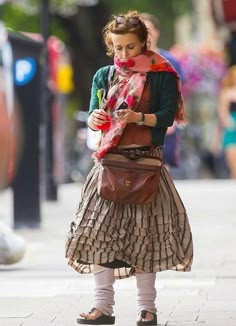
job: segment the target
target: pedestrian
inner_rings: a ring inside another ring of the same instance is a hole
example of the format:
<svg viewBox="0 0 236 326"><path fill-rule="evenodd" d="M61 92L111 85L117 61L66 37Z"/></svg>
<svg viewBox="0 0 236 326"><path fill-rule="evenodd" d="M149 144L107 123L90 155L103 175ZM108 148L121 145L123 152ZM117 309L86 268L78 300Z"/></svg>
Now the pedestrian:
<svg viewBox="0 0 236 326"><path fill-rule="evenodd" d="M162 164L160 174L160 182L154 187L160 191L151 202L142 204L122 203L105 199L98 193L99 175L102 171L102 159L110 153L117 152L127 155L148 155L155 159L162 158L163 144L167 127L172 125L175 119L178 123L186 123L186 116L182 99L178 75L169 62L158 54L147 49L148 31L140 14L136 11L130 11L125 14L113 16L104 28L103 35L108 55L114 58L114 65L100 68L94 76L92 85L88 124L91 129L98 130L103 129L99 147L93 154L95 163L84 184L76 216L71 225L66 244L66 256L69 260L69 264L79 273L94 273L95 283L95 296L91 312L81 314L77 320L78 324L114 324L113 307L115 303L113 285L115 280L135 275L137 287L137 325L157 325L157 309L155 304L156 292L155 285L156 273L164 270L191 271L193 249L191 232L186 210L167 169ZM102 89L105 99L101 108L98 93ZM148 191L149 184L144 184L144 190Z"/></svg>
<svg viewBox="0 0 236 326"><path fill-rule="evenodd" d="M147 27L149 32L149 38L148 40L150 44L150 49L158 53L169 61L178 73L181 79L182 85L185 81L185 79L183 71L179 62L170 51L163 49L158 46L159 39L161 32L160 22L158 17L150 13L142 13L142 16ZM167 167L178 167L180 164L180 154L181 150L180 145L180 129L174 124L167 129L164 145L163 155L163 159Z"/></svg>
<svg viewBox="0 0 236 326"><path fill-rule="evenodd" d="M220 122L222 127L222 149L225 154L225 158L229 169L231 178L236 180L236 65L232 65L228 70L222 80L220 95L219 100L219 110L218 108Z"/></svg>

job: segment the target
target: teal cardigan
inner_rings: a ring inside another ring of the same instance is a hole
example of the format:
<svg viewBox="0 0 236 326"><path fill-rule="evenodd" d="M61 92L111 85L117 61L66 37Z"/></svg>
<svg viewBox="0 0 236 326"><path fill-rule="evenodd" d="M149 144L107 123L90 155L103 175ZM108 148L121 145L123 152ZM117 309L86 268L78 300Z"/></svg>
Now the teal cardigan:
<svg viewBox="0 0 236 326"><path fill-rule="evenodd" d="M156 146L160 146L164 144L164 140L167 128L173 124L178 105L178 88L177 79L173 73L169 72L149 72L147 77L150 84L150 93L151 95L149 112L156 115L157 119L157 123L155 127L151 127L152 144ZM89 111L90 115L93 111L93 110L99 107L98 103L97 92L98 89L102 89L106 90L108 85L108 75L110 66L106 66L99 69L95 74L93 78Z"/></svg>

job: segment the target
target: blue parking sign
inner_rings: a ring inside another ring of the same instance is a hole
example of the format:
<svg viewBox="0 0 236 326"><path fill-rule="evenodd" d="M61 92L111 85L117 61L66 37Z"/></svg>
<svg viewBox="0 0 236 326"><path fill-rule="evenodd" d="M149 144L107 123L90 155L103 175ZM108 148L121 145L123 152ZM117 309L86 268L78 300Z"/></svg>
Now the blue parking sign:
<svg viewBox="0 0 236 326"><path fill-rule="evenodd" d="M35 75L36 71L36 60L30 57L26 57L26 58L17 59L14 63L14 81L17 86L22 86L28 83L32 80Z"/></svg>

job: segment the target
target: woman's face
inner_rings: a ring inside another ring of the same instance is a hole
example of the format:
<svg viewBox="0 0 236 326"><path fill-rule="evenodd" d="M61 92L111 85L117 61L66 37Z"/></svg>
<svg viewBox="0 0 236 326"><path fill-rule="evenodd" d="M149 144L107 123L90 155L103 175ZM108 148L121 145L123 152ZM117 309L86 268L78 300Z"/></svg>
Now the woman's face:
<svg viewBox="0 0 236 326"><path fill-rule="evenodd" d="M141 54L142 53L142 49L145 43L146 42L140 42L136 34L131 33L123 34L115 34L111 33L111 38L113 45L115 56L119 58L120 59L125 59L134 57Z"/></svg>

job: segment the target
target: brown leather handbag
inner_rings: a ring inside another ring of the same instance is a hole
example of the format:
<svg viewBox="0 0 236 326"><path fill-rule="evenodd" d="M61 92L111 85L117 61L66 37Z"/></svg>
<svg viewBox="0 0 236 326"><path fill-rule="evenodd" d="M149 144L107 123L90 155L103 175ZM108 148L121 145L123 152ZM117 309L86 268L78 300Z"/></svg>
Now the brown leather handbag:
<svg viewBox="0 0 236 326"><path fill-rule="evenodd" d="M122 154L111 154L109 153L104 155L100 161L101 165L98 180L98 194L104 199L123 204L147 204L154 200L158 194L159 188L160 173L162 164L162 161L156 157L142 157L144 156L127 157Z"/></svg>

